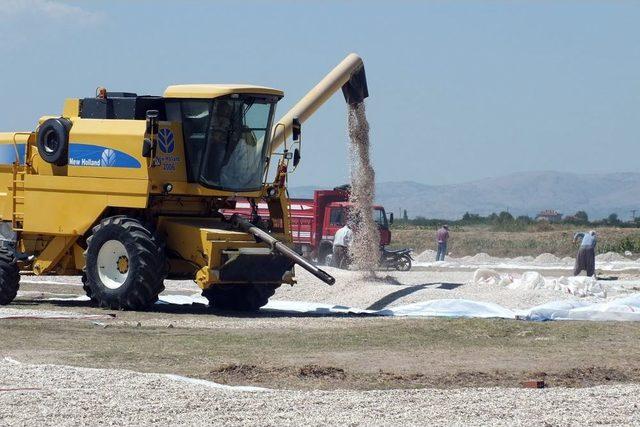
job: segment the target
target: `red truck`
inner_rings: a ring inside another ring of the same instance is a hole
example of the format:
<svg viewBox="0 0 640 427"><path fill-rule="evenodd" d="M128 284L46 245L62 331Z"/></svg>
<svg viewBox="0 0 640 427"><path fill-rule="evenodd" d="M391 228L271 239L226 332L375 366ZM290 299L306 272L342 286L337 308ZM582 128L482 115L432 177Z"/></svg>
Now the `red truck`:
<svg viewBox="0 0 640 427"><path fill-rule="evenodd" d="M293 241L296 249L309 259L314 259L324 264L326 256L332 252L332 244L334 236L337 230L345 225L349 210L352 205L348 200L349 194L347 190L337 188L333 190L315 190L313 199L290 199L290 212L291 216ZM380 230L380 244L389 245L391 238L389 226L393 221L393 213L390 213L388 220L383 206L375 205L372 210L372 214ZM227 216L236 213L246 217L251 217L251 208L249 203L238 200L235 209L227 209L223 212ZM260 203L258 207L258 215L264 218L269 218L267 205Z"/></svg>

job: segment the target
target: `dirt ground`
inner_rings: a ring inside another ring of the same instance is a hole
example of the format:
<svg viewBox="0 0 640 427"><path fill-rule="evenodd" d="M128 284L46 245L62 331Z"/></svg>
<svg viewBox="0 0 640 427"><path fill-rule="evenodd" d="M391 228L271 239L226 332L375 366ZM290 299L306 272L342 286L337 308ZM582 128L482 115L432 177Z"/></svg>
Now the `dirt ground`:
<svg viewBox="0 0 640 427"><path fill-rule="evenodd" d="M281 389L362 389L500 387L519 387L524 380L543 379L550 386L582 387L595 385L640 382L640 330L635 323L613 322L532 322L492 319L387 318L356 315L301 315L264 312L253 315L211 311L204 305L181 306L157 305L148 312L118 312L98 309L83 301L48 301L53 295L74 297L83 294L77 278L35 278L24 277L19 298L6 309L27 316L40 313L112 315L108 318L94 320L0 319L3 346L0 355L28 363L46 363L95 368L120 368L143 372L172 373L229 384L255 385ZM274 298L338 302L380 308L421 299L470 296L500 299L504 304L519 305L521 301L499 292L472 288L467 282L472 272L434 272L393 273L394 281L382 281L360 286L337 274L342 283L335 288L328 288L304 275L297 287L280 289ZM168 281L166 293L190 295L198 290L193 283ZM517 296L523 301L541 303L558 295ZM458 287L441 288L420 285L448 281L457 283Z"/></svg>

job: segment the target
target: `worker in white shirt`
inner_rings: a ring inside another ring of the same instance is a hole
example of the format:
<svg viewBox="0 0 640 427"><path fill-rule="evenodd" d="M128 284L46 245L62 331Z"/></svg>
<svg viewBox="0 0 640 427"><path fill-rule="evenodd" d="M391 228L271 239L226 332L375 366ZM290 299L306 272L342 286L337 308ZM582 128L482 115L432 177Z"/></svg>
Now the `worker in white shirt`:
<svg viewBox="0 0 640 427"><path fill-rule="evenodd" d="M336 232L333 242L333 265L344 269L348 264L348 249L353 239L353 232L349 222Z"/></svg>

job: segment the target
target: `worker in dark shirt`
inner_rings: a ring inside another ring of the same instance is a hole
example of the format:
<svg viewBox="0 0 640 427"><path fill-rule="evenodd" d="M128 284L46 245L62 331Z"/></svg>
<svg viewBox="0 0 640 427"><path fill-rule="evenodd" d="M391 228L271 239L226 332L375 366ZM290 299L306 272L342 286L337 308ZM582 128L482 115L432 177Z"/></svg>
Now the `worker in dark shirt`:
<svg viewBox="0 0 640 427"><path fill-rule="evenodd" d="M447 244L449 237L449 227L445 224L438 230L436 234L437 246L437 250L436 261L444 261L445 256L447 249Z"/></svg>

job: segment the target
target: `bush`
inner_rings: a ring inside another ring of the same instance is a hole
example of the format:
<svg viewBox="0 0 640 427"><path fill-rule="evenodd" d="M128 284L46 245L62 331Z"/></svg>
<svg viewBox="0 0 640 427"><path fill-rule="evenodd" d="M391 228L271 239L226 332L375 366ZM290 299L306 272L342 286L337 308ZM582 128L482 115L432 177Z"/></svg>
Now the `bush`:
<svg viewBox="0 0 640 427"><path fill-rule="evenodd" d="M610 252L624 253L625 251L629 251L635 253L640 253L640 238L633 238L626 236L619 241L614 243L606 243L601 246L599 252L603 253Z"/></svg>

